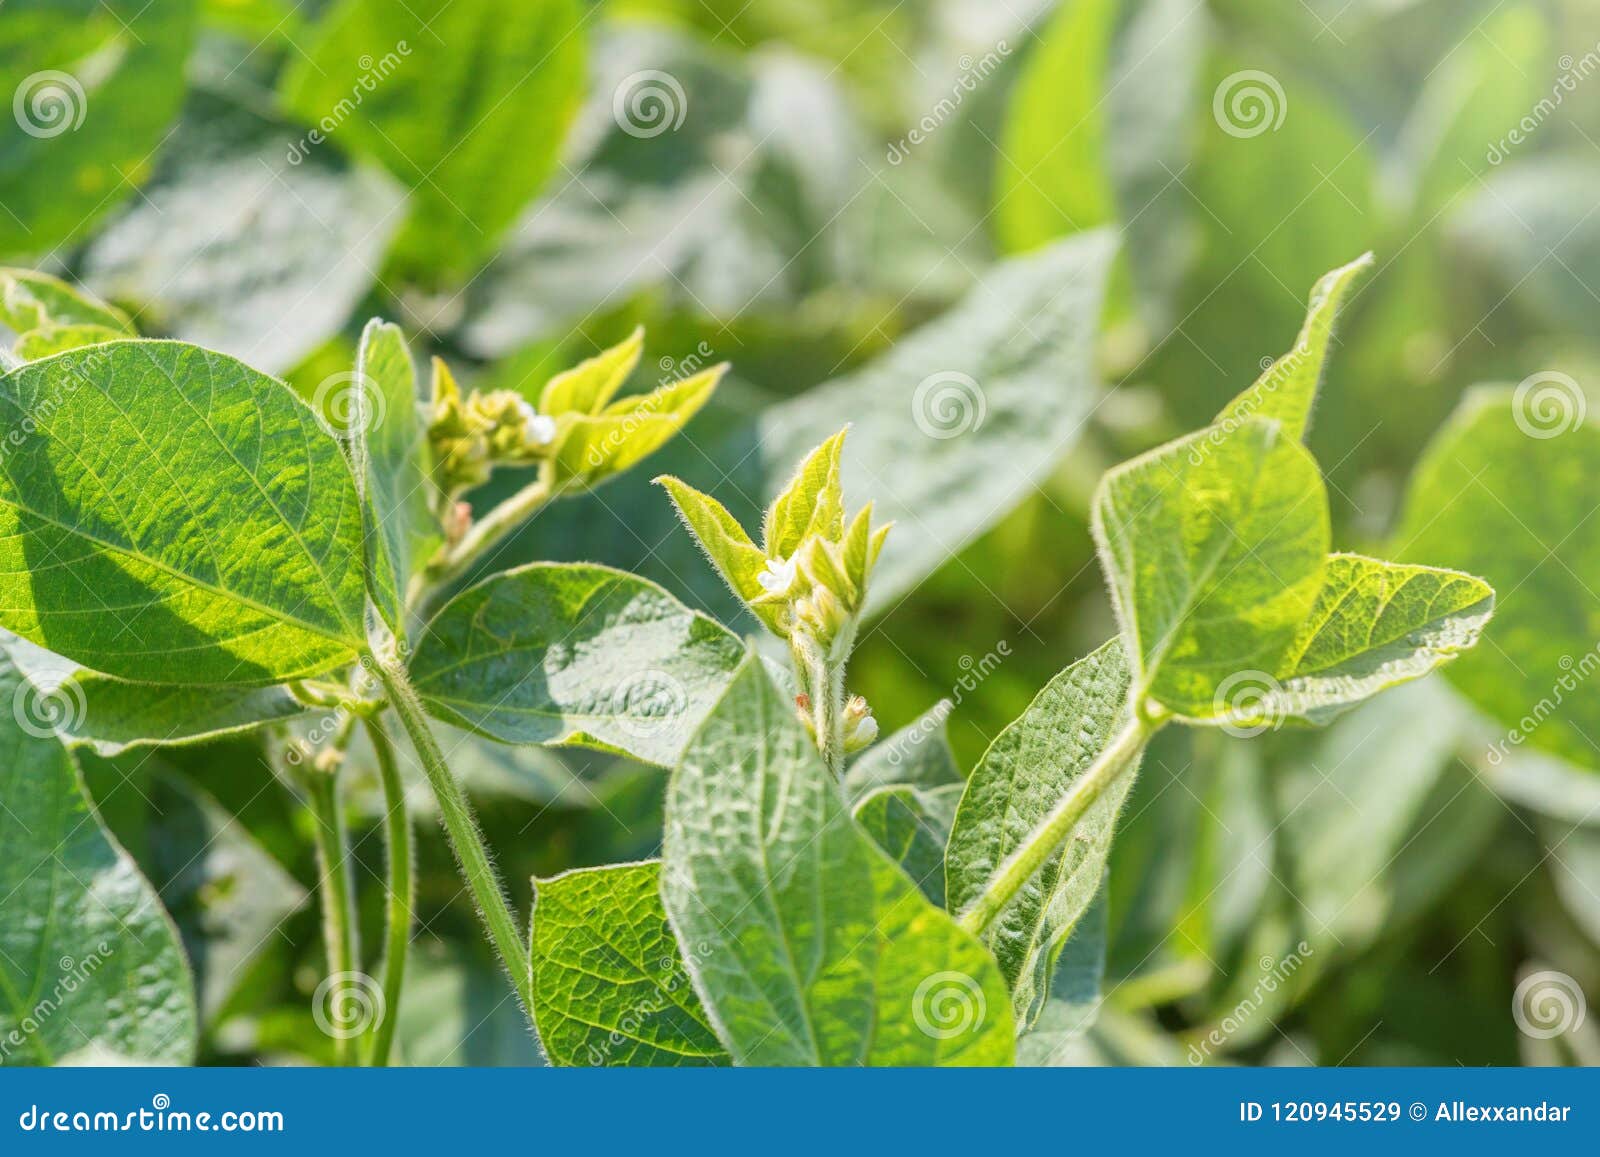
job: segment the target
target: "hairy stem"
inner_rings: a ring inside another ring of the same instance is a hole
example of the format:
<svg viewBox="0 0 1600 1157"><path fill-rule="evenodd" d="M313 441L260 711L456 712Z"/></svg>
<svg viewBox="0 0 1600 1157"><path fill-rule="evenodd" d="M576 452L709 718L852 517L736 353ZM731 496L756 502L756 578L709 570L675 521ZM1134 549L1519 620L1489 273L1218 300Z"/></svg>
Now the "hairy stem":
<svg viewBox="0 0 1600 1157"><path fill-rule="evenodd" d="M531 966L528 951L499 880L465 794L450 771L413 688L402 670L387 664L377 664L378 674L421 762L435 796L452 849L497 952L530 1019L533 1009Z"/></svg>
<svg viewBox="0 0 1600 1157"><path fill-rule="evenodd" d="M403 784L399 774L392 742L380 721L374 717L366 720L366 727L374 749L382 783L386 813L385 824L388 862L386 935L382 982L385 1010L375 1026L367 1059L369 1064L380 1067L387 1064L397 1022L413 917L413 838Z"/></svg>
<svg viewBox="0 0 1600 1157"><path fill-rule="evenodd" d="M442 587L462 575L479 559L508 536L548 502L551 496L550 484L543 477L518 491L497 505L472 527L462 539L430 572L427 578L433 588Z"/></svg>
<svg viewBox="0 0 1600 1157"><path fill-rule="evenodd" d="M994 872L981 894L960 914L959 922L967 931L980 935L1058 848L1091 807L1132 767L1157 726L1136 715L1117 733L1034 831Z"/></svg>
<svg viewBox="0 0 1600 1157"><path fill-rule="evenodd" d="M328 972L331 977L346 978L355 971L359 953L354 906L354 890L347 851L348 840L339 802L336 771L313 768L304 778L309 810L313 816L320 877L318 890L321 900ZM354 1043L352 1039L335 1037L337 1063L347 1065L354 1061Z"/></svg>

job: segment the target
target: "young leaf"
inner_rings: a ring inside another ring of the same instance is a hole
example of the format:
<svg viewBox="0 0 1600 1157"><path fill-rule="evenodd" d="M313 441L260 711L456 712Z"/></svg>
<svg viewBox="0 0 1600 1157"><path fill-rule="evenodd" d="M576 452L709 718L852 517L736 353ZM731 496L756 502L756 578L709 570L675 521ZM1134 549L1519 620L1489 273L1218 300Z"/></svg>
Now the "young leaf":
<svg viewBox="0 0 1600 1157"><path fill-rule="evenodd" d="M660 861L575 870L536 883L531 939L535 1000L534 1017L540 1040L553 1063L561 1065L696 1066L727 1064L732 1060L720 1044L687 976L659 895Z"/></svg>
<svg viewBox="0 0 1600 1157"><path fill-rule="evenodd" d="M365 646L360 505L347 463L333 438L287 387L224 355L173 342L123 341L79 349L24 366L0 378L0 425L12 431L0 479L0 625L97 671L140 682L261 685L309 676L350 661Z"/></svg>
<svg viewBox="0 0 1600 1157"><path fill-rule="evenodd" d="M1285 679L1273 681L1252 718L1234 718L1234 723L1298 721L1320 725L1381 691L1421 677L1472 648L1494 611L1494 591L1484 582L1461 572L1389 563L1350 554L1333 554L1327 559L1325 584L1284 659Z"/></svg>
<svg viewBox="0 0 1600 1157"><path fill-rule="evenodd" d="M744 655L739 639L710 619L688 609L657 585L610 568L581 565L533 564L489 578L457 596L423 629L410 666L411 677L428 710L446 721L507 743L574 743L620 750L649 763L671 764L724 690Z"/></svg>
<svg viewBox="0 0 1600 1157"><path fill-rule="evenodd" d="M317 125L334 110L347 110L335 138L341 147L376 158L411 189L411 217L398 242L399 260L411 271L450 275L471 272L550 175L580 98L584 74L584 29L579 3L568 0L340 0L319 23L314 41L291 61L279 88L288 107L309 125Z"/></svg>
<svg viewBox="0 0 1600 1157"><path fill-rule="evenodd" d="M21 361L32 361L70 350L128 337L127 333L106 326L86 324L57 325L49 324L25 333L15 342L14 353Z"/></svg>
<svg viewBox="0 0 1600 1157"><path fill-rule="evenodd" d="M51 1064L86 1050L144 1062L179 1064L191 1061L196 1043L196 1015L192 981L176 934L155 893L126 854L112 842L86 796L75 762L46 730L23 724L24 711L0 714L0 897L0 1064ZM8 659L0 655L0 699L21 706L35 693Z"/></svg>
<svg viewBox="0 0 1600 1157"><path fill-rule="evenodd" d="M1552 378L1519 394L1497 389L1473 390L1425 453L1412 479L1396 550L1400 557L1450 566L1485 576L1498 593L1490 646L1482 647L1447 667L1447 677L1511 736L1499 750L1528 743L1591 769L1600 768L1600 698L1579 684L1596 668L1595 641L1600 638L1600 605L1593 592L1600 565L1600 535L1594 534L1588 497L1600 472L1600 426L1583 421L1585 400L1574 382Z"/></svg>
<svg viewBox="0 0 1600 1157"><path fill-rule="evenodd" d="M1335 323L1347 293L1359 275L1374 263L1370 253L1319 278L1311 293L1306 319L1293 348L1270 364L1253 385L1232 401L1215 419L1213 424L1229 430L1250 417L1277 420L1288 437L1305 439Z"/></svg>
<svg viewBox="0 0 1600 1157"><path fill-rule="evenodd" d="M559 419L559 432L551 460L551 486L556 489L576 482L591 488L639 463L676 435L710 399L727 367L721 365L643 395L637 395L612 403L595 415L568 415Z"/></svg>
<svg viewBox="0 0 1600 1157"><path fill-rule="evenodd" d="M853 804L853 819L937 907L945 908L945 850L964 785L957 783L925 790L902 783L875 788Z"/></svg>
<svg viewBox="0 0 1600 1157"><path fill-rule="evenodd" d="M637 366L643 349L644 329L638 326L625 341L605 350L575 367L557 375L546 382L536 398L532 398L541 414L557 417L567 413L595 414L608 404Z"/></svg>
<svg viewBox="0 0 1600 1157"><path fill-rule="evenodd" d="M753 603L765 593L758 577L766 568L766 556L751 540L743 528L721 503L672 476L664 475L654 480L666 490L685 526L734 595L746 603ZM769 614L776 615L776 608L771 608Z"/></svg>
<svg viewBox="0 0 1600 1157"><path fill-rule="evenodd" d="M814 535L838 542L843 536L844 509L840 473L841 454L848 427L826 440L803 460L790 481L771 503L763 522L763 549L770 558L788 559L803 540Z"/></svg>
<svg viewBox="0 0 1600 1157"><path fill-rule="evenodd" d="M690 743L669 785L664 844L662 899L680 943L696 946L688 966L722 1042L737 1063L755 1065L917 1065L1010 1063L1014 1030L1003 979L987 951L926 899L851 821L842 798L788 700L772 686L752 655Z"/></svg>
<svg viewBox="0 0 1600 1157"><path fill-rule="evenodd" d="M1129 720L1130 670L1120 641L1112 641L1063 671L1044 688L1023 714L997 736L970 777L955 818L946 855L947 891L951 911L961 912L980 894L999 866L1032 835L1071 786ZM985 935L1011 987L1013 1006L1021 1029L1031 1025L1044 1007L1059 953L1100 889L1118 813L1135 777L1131 771L1100 797L1068 838L992 923Z"/></svg>
<svg viewBox="0 0 1600 1157"><path fill-rule="evenodd" d="M1223 712L1218 699L1225 680L1244 671L1275 672L1320 589L1330 536L1328 507L1320 470L1305 449L1276 423L1249 418L1230 431L1218 426L1176 441L1113 469L1103 477L1093 504L1092 527L1134 673L1135 701L1151 700L1178 716L1201 721Z"/></svg>
<svg viewBox="0 0 1600 1157"><path fill-rule="evenodd" d="M38 692L30 719L39 727L54 731L67 745L85 745L101 756L112 756L130 748L200 742L306 714L311 710L282 686L260 688L133 683L98 674L16 636L0 630L0 648Z"/></svg>
<svg viewBox="0 0 1600 1157"><path fill-rule="evenodd" d="M56 326L96 326L124 337L137 336L132 323L123 311L102 301L86 290L44 273L24 269L0 267L0 322L21 336L33 330Z"/></svg>

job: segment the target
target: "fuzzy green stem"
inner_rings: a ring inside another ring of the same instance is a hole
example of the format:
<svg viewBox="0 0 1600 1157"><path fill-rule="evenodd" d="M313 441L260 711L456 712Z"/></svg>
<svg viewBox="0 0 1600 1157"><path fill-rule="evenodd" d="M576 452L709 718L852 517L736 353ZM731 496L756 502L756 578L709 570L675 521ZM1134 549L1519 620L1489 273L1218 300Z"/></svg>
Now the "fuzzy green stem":
<svg viewBox="0 0 1600 1157"><path fill-rule="evenodd" d="M385 824L388 862L386 939L382 981L385 1011L375 1025L367 1060L370 1065L382 1067L387 1064L397 1023L413 917L414 886L413 879L413 838L403 783L399 774L392 742L378 718L368 718L366 724L379 769L386 809Z"/></svg>
<svg viewBox="0 0 1600 1157"><path fill-rule="evenodd" d="M533 1009L531 964L528 951L491 861L467 797L449 769L419 701L403 670L383 663L375 665L391 703L414 746L437 801L449 841L494 946L530 1019Z"/></svg>
<svg viewBox="0 0 1600 1157"><path fill-rule="evenodd" d="M502 501L477 522L454 548L447 552L443 559L431 568L427 578L428 583L436 589L446 585L462 575L479 559L508 536L548 502L552 495L550 483L542 477Z"/></svg>
<svg viewBox="0 0 1600 1157"><path fill-rule="evenodd" d="M313 768L304 778L308 806L314 821L315 839L320 871L319 893L322 905L324 938L329 976L346 978L355 971L359 952L354 907L354 891L347 852L348 844L344 822L339 802L336 772ZM337 1036L334 1044L339 1065L350 1065L354 1059L354 1040Z"/></svg>
<svg viewBox="0 0 1600 1157"><path fill-rule="evenodd" d="M996 870L981 893L961 914L958 921L965 930L978 935L985 931L1028 880L1041 869L1092 806L1134 765L1140 753L1158 726L1137 715L1117 733L1034 831Z"/></svg>

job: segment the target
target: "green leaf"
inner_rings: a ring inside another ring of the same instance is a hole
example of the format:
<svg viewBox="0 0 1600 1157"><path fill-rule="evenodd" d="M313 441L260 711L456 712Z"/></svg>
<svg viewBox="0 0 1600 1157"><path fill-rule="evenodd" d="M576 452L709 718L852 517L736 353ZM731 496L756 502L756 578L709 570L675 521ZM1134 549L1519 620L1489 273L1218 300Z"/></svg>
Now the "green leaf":
<svg viewBox="0 0 1600 1157"><path fill-rule="evenodd" d="M39 693L28 705L30 719L41 727L54 730L66 744L87 746L102 756L112 756L130 748L200 742L306 714L311 711L282 686L261 688L133 683L101 675L7 632L0 632L0 647Z"/></svg>
<svg viewBox="0 0 1600 1157"><path fill-rule="evenodd" d="M113 331L125 337L136 336L132 323L125 313L95 297L86 290L47 274L24 269L0 268L0 322L21 336L32 330L57 326L94 326Z"/></svg>
<svg viewBox="0 0 1600 1157"><path fill-rule="evenodd" d="M1272 362L1254 384L1232 401L1214 420L1214 424L1229 430L1250 417L1279 421L1286 436L1304 439L1309 429L1311 411L1315 401L1336 320L1348 291L1358 276L1374 263L1370 253L1319 278L1311 293L1306 319L1293 348Z"/></svg>
<svg viewBox="0 0 1600 1157"><path fill-rule="evenodd" d="M957 812L946 855L948 900L951 911L962 912L982 891L996 870L1033 835L1072 785L1130 719L1130 673L1121 642L1112 641L1060 673L1038 695L1023 714L996 737L970 777ZM1071 835L1000 913L985 934L1012 991L1012 1000L1019 1028L1031 1025L1044 1008L1058 955L1100 889L1117 817L1136 774L1123 775L1089 810Z"/></svg>
<svg viewBox="0 0 1600 1157"><path fill-rule="evenodd" d="M1020 1035L1017 1046L1018 1065L1041 1067L1061 1066L1073 1063L1071 1051L1073 1044L1094 1025L1101 1007L1108 933L1108 904L1104 887L1078 922L1061 951L1049 988L1049 997L1032 1026Z"/></svg>
<svg viewBox="0 0 1600 1157"><path fill-rule="evenodd" d="M657 585L611 568L583 565L534 564L492 577L458 595L422 630L409 670L427 709L446 721L507 743L577 743L622 751L647 762L670 765L726 687L743 656L741 641L712 620L689 610Z"/></svg>
<svg viewBox="0 0 1600 1157"><path fill-rule="evenodd" d="M1178 716L1202 721L1223 713L1226 681L1241 674L1277 672L1299 626L1310 611L1320 588L1330 536L1328 506L1319 468L1303 446L1274 423L1248 418L1231 431L1219 426L1185 437L1113 469L1103 477L1093 504L1092 527L1134 671L1135 701L1150 699Z"/></svg>
<svg viewBox="0 0 1600 1157"><path fill-rule="evenodd" d="M823 442L802 460L794 475L769 506L763 524L763 549L770 558L788 559L804 539L815 535L837 542L843 537L844 513L839 463L848 427Z"/></svg>
<svg viewBox="0 0 1600 1157"><path fill-rule="evenodd" d="M11 96L15 116L0 123L0 182L7 211L0 213L0 255L43 254L84 235L109 211L143 184L186 90L185 65L197 31L198 0L171 0L154 6L135 0L10 0L0 29L0 91Z"/></svg>
<svg viewBox="0 0 1600 1157"><path fill-rule="evenodd" d="M387 590L386 614L392 626L400 621L408 582L443 542L430 500L431 488L425 465L428 453L427 435L419 416L415 370L401 329L374 319L363 330L354 379L349 389L350 419L344 432L352 448L352 459L358 486L369 505L377 540L374 544L385 561L376 574L379 591Z"/></svg>
<svg viewBox="0 0 1600 1157"><path fill-rule="evenodd" d="M664 844L662 898L680 943L696 945L688 967L720 1038L737 1063L755 1065L892 1065L1007 1064L1013 1056L1013 1027L1004 982L988 952L927 900L849 819L844 800L786 699L773 687L752 655L688 747L669 787Z"/></svg>
<svg viewBox="0 0 1600 1157"><path fill-rule="evenodd" d="M1122 223L1132 274L1148 315L1157 321L1167 315L1170 297L1194 247L1188 220L1193 208L1182 182L1172 178L1189 167L1194 135L1191 114L1211 29L1206 11L1183 0L1074 0L1061 6L1035 46L1011 96L998 152L995 226L1002 248L1015 253L1093 227Z"/></svg>
<svg viewBox="0 0 1600 1157"><path fill-rule="evenodd" d="M949 744L947 722L954 706L945 699L911 723L871 746L851 764L844 777L846 794L854 804L875 788L896 785L933 789L962 784L964 779Z"/></svg>
<svg viewBox="0 0 1600 1157"><path fill-rule="evenodd" d="M576 870L538 882L532 924L534 1014L540 1040L554 1064L567 1065L696 1066L730 1063L688 978L659 896L659 861Z"/></svg>
<svg viewBox="0 0 1600 1157"><path fill-rule="evenodd" d="M0 1064L50 1064L84 1052L155 1063L182 1064L191 1061L196 1044L196 1015L192 981L175 931L152 889L125 852L113 843L87 799L77 767L68 753L47 731L23 722L0 714L0 844L7 852L0 860ZM17 703L33 693L9 660L0 656L0 699Z"/></svg>
<svg viewBox="0 0 1600 1157"><path fill-rule="evenodd" d="M305 153L302 132L215 97L198 96L190 101L159 173L139 199L94 238L83 256L83 276L100 294L136 304L144 328L233 355L267 373L284 373L297 366L342 328L373 285L382 256L400 223L404 191L376 166L350 164L328 146ZM349 378L339 377L317 384L324 394L340 389Z"/></svg>
<svg viewBox="0 0 1600 1157"><path fill-rule="evenodd" d="M925 790L904 784L892 784L873 789L852 804L854 820L890 858L894 860L932 903L945 908L945 851L958 803L965 787L958 783Z"/></svg>
<svg viewBox="0 0 1600 1157"><path fill-rule="evenodd" d="M841 466L847 505L857 506L872 498L878 518L895 524L895 543L874 572L867 614L884 607L949 559L1037 488L1066 454L1099 396L1093 356L1104 282L1114 249L1109 233L1086 233L993 269L963 302L865 367L764 411L757 436L767 470L767 494L779 493L794 463L850 421L851 452Z"/></svg>
<svg viewBox="0 0 1600 1157"><path fill-rule="evenodd" d="M709 400L728 366L724 364L652 391L613 402L596 415L570 414L559 419L559 432L551 460L551 484L557 488L574 482L591 488L641 462L677 434Z"/></svg>
<svg viewBox="0 0 1600 1157"><path fill-rule="evenodd" d="M397 245L396 259L411 273L457 276L471 272L555 169L567 128L577 110L584 78L583 13L575 0L340 0L316 27L313 40L287 69L279 88L288 109L344 150L378 159L410 189L411 215Z"/></svg>
<svg viewBox="0 0 1600 1157"><path fill-rule="evenodd" d="M1495 617L1486 644L1447 667L1447 677L1505 731L1493 741L1499 755L1527 743L1591 769L1600 769L1600 700L1581 684L1600 663L1593 652L1600 633L1600 602L1594 595L1595 576L1600 573L1600 538L1588 528L1593 480L1600 472L1600 426L1583 422L1585 399L1572 380L1545 374L1531 379L1519 392L1485 388L1473 391L1429 446L1414 474L1394 552L1401 557L1454 567L1484 576L1497 592Z"/></svg>
<svg viewBox="0 0 1600 1157"><path fill-rule="evenodd" d="M539 1066L545 1062L504 971L479 952L457 941L417 940L409 954L395 1046L403 1063L416 1067L477 1066Z"/></svg>
<svg viewBox="0 0 1600 1157"><path fill-rule="evenodd" d="M92 669L135 681L259 685L309 676L350 661L365 645L360 506L350 471L332 436L287 387L226 356L175 342L123 341L88 347L32 363L0 378L0 424L14 432L0 471L0 625Z"/></svg>
<svg viewBox="0 0 1600 1157"><path fill-rule="evenodd" d="M1253 705L1233 718L1235 724L1292 719L1320 725L1383 690L1417 679L1472 648L1494 611L1494 592L1486 583L1462 572L1389 563L1350 554L1333 554L1327 559L1324 585L1310 613L1301 624L1283 663L1288 677L1270 682L1256 712Z"/></svg>
<svg viewBox="0 0 1600 1157"><path fill-rule="evenodd" d="M752 542L744 529L722 504L674 477L663 475L654 480L666 490L678 514L691 536L735 596L745 603L752 603L765 593L758 580L766 565L766 554Z"/></svg>
<svg viewBox="0 0 1600 1157"><path fill-rule="evenodd" d="M644 329L637 326L626 340L550 379L534 400L541 415L557 417L567 413L595 414L609 403L637 366L643 349Z"/></svg>
<svg viewBox="0 0 1600 1157"><path fill-rule="evenodd" d="M23 334L14 345L15 354L21 361L32 361L77 348L125 338L131 335L119 330L92 324L75 324L71 325L46 325Z"/></svg>

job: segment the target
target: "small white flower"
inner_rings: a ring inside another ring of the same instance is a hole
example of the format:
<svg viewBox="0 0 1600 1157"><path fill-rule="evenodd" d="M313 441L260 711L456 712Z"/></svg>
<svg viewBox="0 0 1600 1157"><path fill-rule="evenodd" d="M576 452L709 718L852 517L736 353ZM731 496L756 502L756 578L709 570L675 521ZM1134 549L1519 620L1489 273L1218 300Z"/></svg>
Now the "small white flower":
<svg viewBox="0 0 1600 1157"><path fill-rule="evenodd" d="M764 570L757 575L757 581L768 594L784 594L792 587L797 573L797 563L792 556L789 560L769 559Z"/></svg>
<svg viewBox="0 0 1600 1157"><path fill-rule="evenodd" d="M868 715L856 725L852 738L859 745L866 746L875 740L879 733L879 726L874 716Z"/></svg>
<svg viewBox="0 0 1600 1157"><path fill-rule="evenodd" d="M555 439L557 432L556 420L548 416L538 414L534 407L524 399L518 403L518 409L521 416L524 438L529 444L542 446L547 445Z"/></svg>

